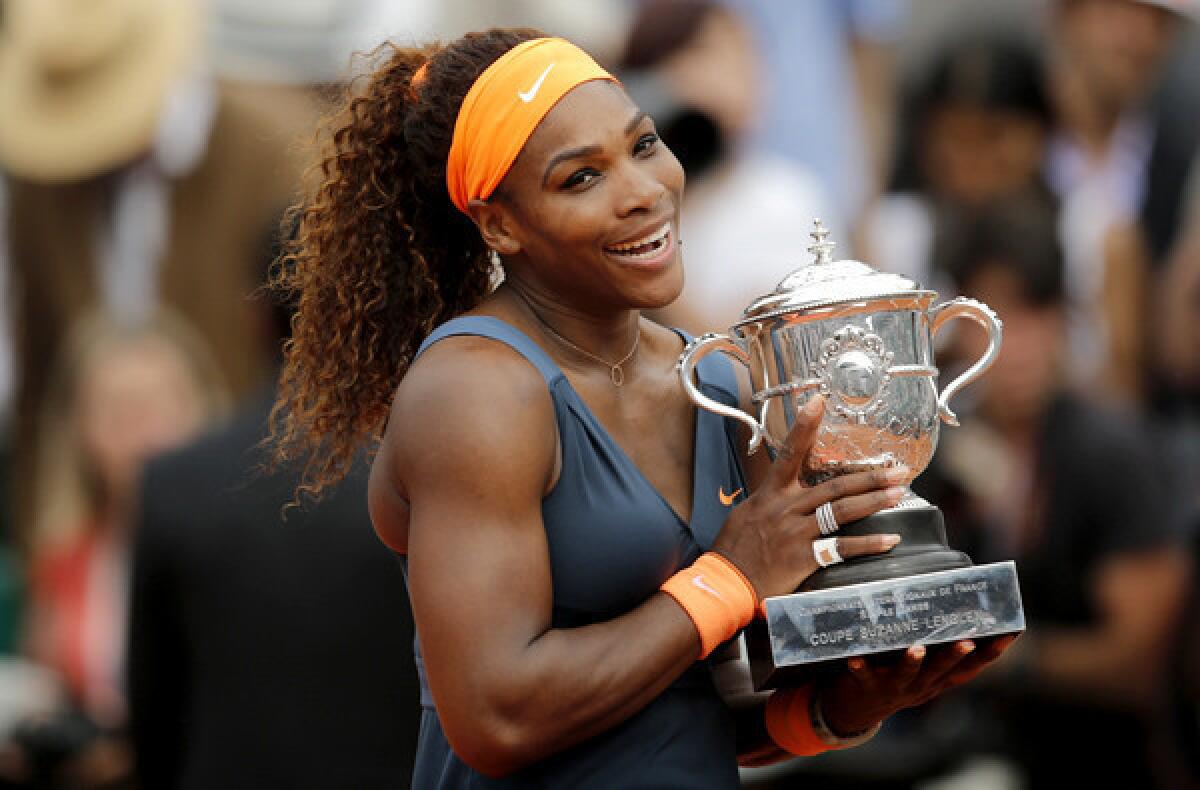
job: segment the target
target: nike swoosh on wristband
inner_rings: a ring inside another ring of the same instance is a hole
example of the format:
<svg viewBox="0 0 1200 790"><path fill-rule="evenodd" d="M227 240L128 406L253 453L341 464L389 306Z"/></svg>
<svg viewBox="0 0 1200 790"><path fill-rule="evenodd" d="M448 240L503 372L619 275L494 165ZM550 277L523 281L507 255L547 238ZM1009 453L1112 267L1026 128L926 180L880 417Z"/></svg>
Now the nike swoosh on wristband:
<svg viewBox="0 0 1200 790"><path fill-rule="evenodd" d="M724 494L723 487L719 487L718 493L719 499L724 506L728 507L732 505L737 496L741 493L743 489L739 488L731 494Z"/></svg>
<svg viewBox="0 0 1200 790"><path fill-rule="evenodd" d="M692 583L700 589L712 595L721 600L723 600L723 598L719 592L704 581L702 576L697 576L692 578Z"/></svg>
<svg viewBox="0 0 1200 790"><path fill-rule="evenodd" d="M516 95L525 103L529 103L533 101L541 87L545 79L555 64L551 63L546 68L541 75L535 82L528 91L524 92L518 91Z"/></svg>

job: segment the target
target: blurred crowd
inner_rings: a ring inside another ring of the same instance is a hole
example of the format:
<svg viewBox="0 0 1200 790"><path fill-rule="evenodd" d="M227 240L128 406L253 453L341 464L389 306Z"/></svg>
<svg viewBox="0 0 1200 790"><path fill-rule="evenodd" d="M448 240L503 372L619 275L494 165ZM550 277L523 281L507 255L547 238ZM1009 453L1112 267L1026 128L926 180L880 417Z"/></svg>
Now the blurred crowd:
<svg viewBox="0 0 1200 790"><path fill-rule="evenodd" d="M1138 787L1200 787L1200 274L1200 2L1191 0L432 0L0 0L0 662L0 787L396 787L410 775L419 713L409 610L399 565L375 539L366 514L364 466L321 503L285 512L296 479L291 470L263 467L261 450L289 309L258 289L276 253L283 214L308 176L316 125L368 60L350 57L387 39L406 45L493 26L532 26L576 40L617 73L689 173L681 231L687 282L682 298L655 319L693 331L726 331L748 304L808 260L806 231L815 216L833 230L837 253L988 304L1004 321L1004 345L995 366L955 402L963 427L945 430L933 464L914 487L945 511L951 542L980 562L1017 559L1029 630L977 683L895 718L865 747L743 773L747 787L1037 787L1094 781ZM947 382L980 355L984 338L968 328L939 338L938 365Z"/></svg>

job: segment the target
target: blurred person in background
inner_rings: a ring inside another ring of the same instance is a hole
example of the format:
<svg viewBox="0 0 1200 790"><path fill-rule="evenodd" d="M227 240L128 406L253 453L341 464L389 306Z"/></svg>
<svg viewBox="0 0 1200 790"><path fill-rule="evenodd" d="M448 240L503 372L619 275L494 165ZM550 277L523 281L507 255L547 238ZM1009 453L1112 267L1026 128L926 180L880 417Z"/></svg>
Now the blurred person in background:
<svg viewBox="0 0 1200 790"><path fill-rule="evenodd" d="M1145 194L1140 218L1152 267L1159 273L1189 219L1188 206L1189 196L1193 194L1200 146L1200 82L1194 78L1200 71L1200 4L1195 0L1175 0L1171 6L1179 12L1178 32L1173 35L1173 44L1149 102L1148 110L1155 130L1154 141L1147 166Z"/></svg>
<svg viewBox="0 0 1200 790"><path fill-rule="evenodd" d="M892 65L894 43L904 29L908 5L905 0L813 0L806 2L775 2L771 0L730 0L730 5L746 14L764 63L764 117L756 132L756 142L798 162L811 171L834 202L835 213L850 224L879 189L890 152L894 88Z"/></svg>
<svg viewBox="0 0 1200 790"><path fill-rule="evenodd" d="M236 393L245 393L269 367L269 351L254 345L253 313L243 298L254 288L261 231L289 201L300 167L289 151L290 136L266 104L227 92L215 81L202 49L206 21L202 5L194 0L6 0L0 31L0 167L8 181L7 229L10 282L5 320L13 336L15 375L13 478L17 528L27 537L33 505L29 498L37 468L37 415L48 385L49 361L57 357L67 327L87 310L102 309L127 322L143 321L160 304L169 305L191 322L213 349L225 378Z"/></svg>
<svg viewBox="0 0 1200 790"><path fill-rule="evenodd" d="M1049 10L1049 86L1056 122L1045 160L1046 181L1062 203L1061 230L1064 251L1069 345L1068 372L1074 385L1119 400L1137 404L1145 395L1147 365L1145 324L1150 296L1150 260L1138 219L1147 200L1148 174L1157 131L1146 106L1181 22L1180 10L1187 4L1157 0L1054 0Z"/></svg>
<svg viewBox="0 0 1200 790"><path fill-rule="evenodd" d="M1093 786L1148 787L1160 776L1150 741L1168 693L1167 670L1178 636L1192 572L1180 518L1179 497L1139 422L1070 393L1065 374L1071 352L1067 339L1063 265L1053 217L1037 201L986 207L939 251L962 294L990 304L1004 322L1004 342L996 362L974 387L974 419L944 434L931 471L917 481L919 489L945 509L952 543L969 551L977 562L1016 558L1029 629L991 677L996 686L978 690L977 707L1000 718L1012 755L1032 787ZM982 333L964 333L959 339L972 355L982 350Z"/></svg>
<svg viewBox="0 0 1200 790"><path fill-rule="evenodd" d="M419 5L428 1L434 8L430 32L435 39L455 38L469 31L508 27L528 27L543 30L566 38L581 45L603 65L616 63L625 44L632 18L641 0L573 0L567 3L559 0L410 0L405 0L406 5ZM409 41L425 40L418 30L413 30ZM394 4L397 0L375 0Z"/></svg>
<svg viewBox="0 0 1200 790"><path fill-rule="evenodd" d="M320 117L331 109L330 100L342 83L353 75L354 53L374 47L382 32L405 37L426 35L445 0L303 0L206 0L209 13L207 57L226 102L257 108L277 128L295 133L297 152L305 155Z"/></svg>
<svg viewBox="0 0 1200 790"><path fill-rule="evenodd" d="M44 403L38 525L30 569L30 603L27 615L27 653L37 662L56 671L68 689L72 709L80 715L72 726L82 732L118 736L127 722L123 677L128 591L128 553L138 479L142 465L151 456L192 439L223 405L223 392L217 367L201 338L181 320L160 314L148 322L132 327L100 315L84 319L70 334L51 379ZM48 723L31 723L23 737L30 750L54 737L46 731L73 719L69 713ZM85 742L64 770L88 772L95 751L111 740ZM128 761L128 753L107 753Z"/></svg>
<svg viewBox="0 0 1200 790"><path fill-rule="evenodd" d="M1035 52L1017 36L973 33L944 44L904 100L896 163L889 192L873 203L861 222L866 260L881 269L901 273L946 295L953 293L953 283L945 272L934 270L934 250L947 223L952 223L957 215L998 199L1024 197L1054 203L1041 178L1041 164L1051 121L1041 62Z"/></svg>
<svg viewBox="0 0 1200 790"><path fill-rule="evenodd" d="M1153 344L1156 372L1162 386L1159 403L1161 418L1167 434L1164 438L1181 468L1195 480L1200 473L1200 336L1200 164L1194 164L1180 236L1166 258L1156 292L1158 311L1146 328ZM1200 513L1200 487L1194 504Z"/></svg>
<svg viewBox="0 0 1200 790"><path fill-rule="evenodd" d="M1180 240L1173 247L1166 261L1158 295L1158 303L1162 309L1157 320L1150 325L1159 374L1181 402L1175 405L1182 411L1181 417L1195 426L1200 420L1200 339L1200 164L1194 164ZM1200 469L1200 447L1194 447L1192 462Z"/></svg>
<svg viewBox="0 0 1200 790"><path fill-rule="evenodd" d="M1160 312L1151 328L1154 337L1158 374L1170 396L1167 412L1162 416L1164 445L1170 449L1169 460L1176 467L1190 520L1193 563L1200 563L1200 167L1194 163L1183 215L1185 219L1179 238L1166 260L1159 291ZM1181 772L1188 771L1194 784L1200 785L1200 583L1194 580L1189 625L1180 634L1180 649L1172 677L1177 687L1174 709L1177 737L1176 755Z"/></svg>
<svg viewBox="0 0 1200 790"><path fill-rule="evenodd" d="M891 71L894 43L904 31L908 10L907 0L807 0L803 2L778 2L774 0L730 0L731 6L745 13L753 32L756 50L764 61L764 116L756 131L756 143L791 158L815 174L825 193L833 197L835 213L851 227L872 197L878 192L889 155L895 85Z"/></svg>
<svg viewBox="0 0 1200 790"><path fill-rule="evenodd" d="M241 405L230 424L183 449L151 463L145 474L134 541L128 662L131 730L139 781L144 788L379 788L405 786L413 768L421 706L412 649L414 633L403 577L395 559L375 537L366 508L366 462L361 458L345 481L319 503L284 512L298 481L292 468L264 473L260 441L264 438L275 387L268 385ZM280 303L264 315L270 345L279 350L290 333L290 308Z"/></svg>
<svg viewBox="0 0 1200 790"><path fill-rule="evenodd" d="M679 158L689 179L681 223L689 244L684 290L677 301L655 315L656 319L696 334L714 330L725 331L754 299L771 290L803 261L805 240L798 232L818 216L838 234L843 225L815 177L792 159L765 151L749 139L762 110L764 72L750 29L737 11L712 0L651 0L638 6L620 69L633 98L656 118L663 141Z"/></svg>
<svg viewBox="0 0 1200 790"><path fill-rule="evenodd" d="M0 220L0 303L3 307L0 311L0 656L12 654L16 647L24 581L21 571L20 555L16 548L11 502L13 492L10 483L12 476L12 401L14 386L12 328L4 313L8 306L11 275L7 241L8 229L6 223ZM4 173L0 169L0 218L7 216L8 186ZM4 3L0 1L0 31L4 23Z"/></svg>

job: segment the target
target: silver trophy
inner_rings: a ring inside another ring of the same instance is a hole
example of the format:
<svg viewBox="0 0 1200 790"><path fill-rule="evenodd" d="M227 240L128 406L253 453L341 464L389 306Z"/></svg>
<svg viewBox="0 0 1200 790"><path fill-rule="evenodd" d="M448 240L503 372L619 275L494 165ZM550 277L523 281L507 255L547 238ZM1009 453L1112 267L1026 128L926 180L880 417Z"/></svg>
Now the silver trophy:
<svg viewBox="0 0 1200 790"><path fill-rule="evenodd" d="M814 262L789 274L774 291L754 301L727 334L709 334L696 339L681 355L679 367L684 389L696 405L743 423L750 429L752 454L764 443L774 454L806 401L818 393L826 399L825 411L804 474L811 485L839 474L903 464L911 471L905 486L926 468L936 447L940 423L959 424L947 401L989 367L999 351L1003 327L994 312L978 301L959 298L934 306L937 294L900 275L879 272L859 261L833 259L827 232L816 219L812 233ZM830 565L811 576L798 593L765 599L766 618L748 628L747 642L755 685L759 689L801 682L835 659L1023 630L1025 624L1014 562L978 566L947 545L942 511L909 491L896 506L851 524L837 525L841 534L899 533L903 541L889 553ZM932 339L954 318L969 318L985 328L990 340L985 354L938 395ZM715 350L727 354L748 367L757 417L712 400L694 385L694 368L701 358Z"/></svg>

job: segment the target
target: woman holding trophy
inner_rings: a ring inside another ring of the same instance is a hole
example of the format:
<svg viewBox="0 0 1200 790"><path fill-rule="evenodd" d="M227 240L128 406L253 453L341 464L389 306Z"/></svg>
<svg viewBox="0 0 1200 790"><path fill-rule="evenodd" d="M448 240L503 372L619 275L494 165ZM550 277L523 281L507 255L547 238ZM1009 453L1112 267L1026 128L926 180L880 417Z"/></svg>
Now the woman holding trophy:
<svg viewBox="0 0 1200 790"><path fill-rule="evenodd" d="M414 787L737 787L737 766L852 745L871 735L881 719L973 676L1002 651L1007 641L913 649L886 667L858 658L822 686L790 689L735 710L717 692L704 659L751 621L762 598L791 592L821 565L891 549L896 537L836 537L836 527L896 504L907 469L876 469L807 487L799 474L822 409L820 398L797 421L775 463L742 457L738 425L691 405L674 368L685 338L641 318L640 311L669 305L683 285L678 218L684 178L677 161L618 83L575 45L528 30L493 30L427 49L391 49L334 128L321 183L302 205L299 232L274 283L298 295L298 308L273 433L280 458L307 457L305 493L316 494L341 476L363 444L382 435L372 470L369 504L377 533L405 562L418 633L424 711ZM697 387L733 407L743 398L732 366L714 356L697 366Z"/></svg>

